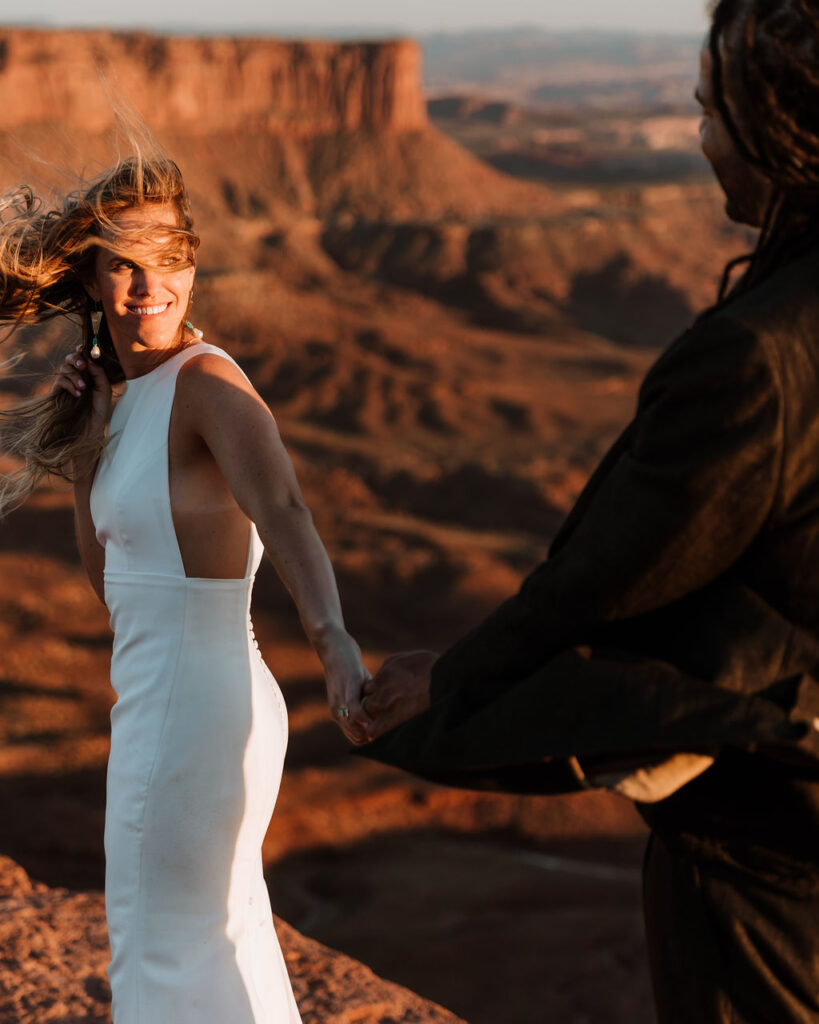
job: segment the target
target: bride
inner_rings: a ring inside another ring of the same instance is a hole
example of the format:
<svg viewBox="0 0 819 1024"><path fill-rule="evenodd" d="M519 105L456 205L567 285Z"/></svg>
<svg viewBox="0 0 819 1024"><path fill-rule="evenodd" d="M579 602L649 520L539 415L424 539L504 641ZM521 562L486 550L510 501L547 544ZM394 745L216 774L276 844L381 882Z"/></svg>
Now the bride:
<svg viewBox="0 0 819 1024"><path fill-rule="evenodd" d="M0 514L21 503L46 473L73 481L77 542L91 584L109 610L114 637L110 680L118 698L112 712L105 827L106 911L111 947L110 969L114 1024L294 1024L300 1019L275 933L262 869L261 846L277 796L287 738L287 715L279 688L257 650L249 613L254 574L265 551L295 600L304 630L324 666L330 712L352 743L365 742L368 723L359 699L367 675L358 646L345 629L334 575L270 412L240 368L225 351L207 342L189 320L198 241L179 167L161 154L124 159L89 186L48 211L25 186L5 196L0 234L0 320L35 324L57 315L82 322L82 342L63 359L50 392L4 411L9 447L23 460L20 471L2 481Z"/></svg>

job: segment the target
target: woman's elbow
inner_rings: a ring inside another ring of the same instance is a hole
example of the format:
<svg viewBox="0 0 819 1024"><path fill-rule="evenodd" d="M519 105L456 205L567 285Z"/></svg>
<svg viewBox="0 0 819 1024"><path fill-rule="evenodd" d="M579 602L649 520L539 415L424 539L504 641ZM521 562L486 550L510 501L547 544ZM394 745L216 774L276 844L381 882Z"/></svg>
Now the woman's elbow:
<svg viewBox="0 0 819 1024"><path fill-rule="evenodd" d="M256 515L252 517L258 526L267 520L277 521L286 520L297 521L301 520L312 521L312 513L300 492L288 491L267 496L257 504Z"/></svg>

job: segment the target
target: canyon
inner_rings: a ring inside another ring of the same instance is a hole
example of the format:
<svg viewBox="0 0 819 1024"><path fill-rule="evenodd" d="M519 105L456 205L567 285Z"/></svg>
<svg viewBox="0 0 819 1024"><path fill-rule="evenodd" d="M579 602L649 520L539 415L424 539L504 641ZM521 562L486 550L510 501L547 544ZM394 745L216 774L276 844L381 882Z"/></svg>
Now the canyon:
<svg viewBox="0 0 819 1024"><path fill-rule="evenodd" d="M347 622L373 672L394 649L447 646L509 594L545 555L551 538L602 454L630 418L641 378L657 353L713 299L721 267L750 241L725 219L720 191L709 182L553 187L503 174L440 130L426 113L419 46L406 40L367 44L157 37L139 33L58 32L0 29L0 187L27 181L46 197L77 186L145 136L139 118L183 168L202 240L193 320L241 363L274 413L338 576ZM475 1024L522 1024L533 1019L649 1024L652 1014L639 910L639 861L645 830L632 805L603 791L548 799L444 790L351 757L325 706L318 662L307 646L288 596L268 564L258 576L254 600L255 635L288 700L291 738L282 793L263 849L274 909L291 924ZM110 694L108 617L84 578L74 546L70 490L55 480L0 525L0 781L5 811L0 830L5 931L21 949L0 963L1 986L29 1001L8 1004L9 1024L45 1019L103 1021L102 830ZM24 329L4 344L3 354L25 353L21 367L0 377L0 401L6 407L33 386L40 388L77 329L55 322ZM395 991L374 989L340 1021L451 1020L431 1004L399 1017ZM90 977L91 996L73 986L70 1007L51 1013L46 978L69 946L74 978ZM333 955L308 949L301 998ZM42 940L44 914L58 936ZM287 931L292 950L310 945Z"/></svg>

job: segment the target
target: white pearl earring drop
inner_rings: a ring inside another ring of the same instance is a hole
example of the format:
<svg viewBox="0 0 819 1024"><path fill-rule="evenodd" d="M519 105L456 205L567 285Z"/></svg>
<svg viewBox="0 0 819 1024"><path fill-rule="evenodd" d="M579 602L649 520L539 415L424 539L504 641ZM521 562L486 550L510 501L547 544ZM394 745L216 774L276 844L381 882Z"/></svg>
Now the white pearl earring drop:
<svg viewBox="0 0 819 1024"><path fill-rule="evenodd" d="M93 343L90 352L90 357L96 360L100 358L101 350L98 341L98 335L103 314L102 310L92 310L90 316L93 333Z"/></svg>

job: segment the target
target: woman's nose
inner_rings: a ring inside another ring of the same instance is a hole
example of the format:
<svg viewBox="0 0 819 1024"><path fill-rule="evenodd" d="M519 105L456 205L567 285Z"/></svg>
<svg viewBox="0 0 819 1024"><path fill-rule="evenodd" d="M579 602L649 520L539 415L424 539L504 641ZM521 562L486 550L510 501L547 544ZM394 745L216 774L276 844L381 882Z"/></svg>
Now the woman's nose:
<svg viewBox="0 0 819 1024"><path fill-rule="evenodd" d="M137 267L132 276L131 281L131 288L132 292L138 295L153 295L158 289L161 278L161 274L155 270L147 267Z"/></svg>

